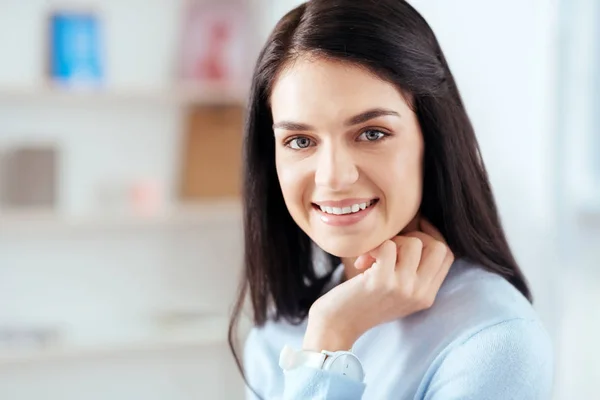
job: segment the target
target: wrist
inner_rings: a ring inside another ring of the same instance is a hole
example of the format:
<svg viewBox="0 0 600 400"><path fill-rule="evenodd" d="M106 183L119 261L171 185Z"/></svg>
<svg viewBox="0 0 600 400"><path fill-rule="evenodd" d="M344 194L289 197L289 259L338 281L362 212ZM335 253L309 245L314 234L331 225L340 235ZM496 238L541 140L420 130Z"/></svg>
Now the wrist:
<svg viewBox="0 0 600 400"><path fill-rule="evenodd" d="M323 350L332 351L347 351L351 349L356 339L355 335L352 334L341 326L332 326L320 323L309 318L306 332L304 336L303 347L302 345L303 350L314 351L319 352Z"/></svg>

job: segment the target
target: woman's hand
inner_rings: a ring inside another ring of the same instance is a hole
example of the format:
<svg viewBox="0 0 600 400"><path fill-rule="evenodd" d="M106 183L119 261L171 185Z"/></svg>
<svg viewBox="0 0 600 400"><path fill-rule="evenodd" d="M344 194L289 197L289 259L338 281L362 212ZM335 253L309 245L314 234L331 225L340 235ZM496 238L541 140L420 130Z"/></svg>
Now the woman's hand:
<svg viewBox="0 0 600 400"><path fill-rule="evenodd" d="M326 350L333 351L350 349L358 338L364 333L377 325L397 319L431 307L454 259L453 255L439 231L426 221L421 220L420 225L421 230L407 233L386 241L375 249L357 259L355 265L362 273L334 288L317 300L310 309L307 329L304 339L303 349L317 351Z"/></svg>

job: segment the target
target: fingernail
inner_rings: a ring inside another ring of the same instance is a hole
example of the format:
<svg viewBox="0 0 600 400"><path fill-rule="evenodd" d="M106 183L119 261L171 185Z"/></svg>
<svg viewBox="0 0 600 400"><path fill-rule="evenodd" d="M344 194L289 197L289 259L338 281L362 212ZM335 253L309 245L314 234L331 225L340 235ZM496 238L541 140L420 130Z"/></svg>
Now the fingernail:
<svg viewBox="0 0 600 400"><path fill-rule="evenodd" d="M358 266L361 262L361 259L365 257L362 255L360 256L355 260L354 265L355 268L358 268Z"/></svg>

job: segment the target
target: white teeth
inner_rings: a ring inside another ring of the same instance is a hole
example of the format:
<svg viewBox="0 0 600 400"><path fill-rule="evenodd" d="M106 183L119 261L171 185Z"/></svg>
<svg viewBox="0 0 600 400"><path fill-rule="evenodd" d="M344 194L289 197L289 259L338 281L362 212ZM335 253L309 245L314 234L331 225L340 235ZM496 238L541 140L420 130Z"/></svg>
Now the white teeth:
<svg viewBox="0 0 600 400"><path fill-rule="evenodd" d="M370 206L375 202L370 200L369 202L354 204L349 207L342 207L344 208L337 207L319 206L322 212L329 213L327 214L341 215L355 213L365 209Z"/></svg>

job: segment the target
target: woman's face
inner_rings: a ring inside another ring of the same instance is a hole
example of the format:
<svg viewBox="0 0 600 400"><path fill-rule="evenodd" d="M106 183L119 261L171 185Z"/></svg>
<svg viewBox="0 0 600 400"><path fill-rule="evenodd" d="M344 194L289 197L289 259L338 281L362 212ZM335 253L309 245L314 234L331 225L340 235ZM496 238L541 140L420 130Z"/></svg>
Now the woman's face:
<svg viewBox="0 0 600 400"><path fill-rule="evenodd" d="M401 232L413 219L418 211L422 194L422 175L423 141L417 117L395 86L356 66L320 59L300 58L281 73L274 85L271 100L276 146L276 168L285 203L293 219L306 234L325 251L339 257L356 257L369 251Z"/></svg>

